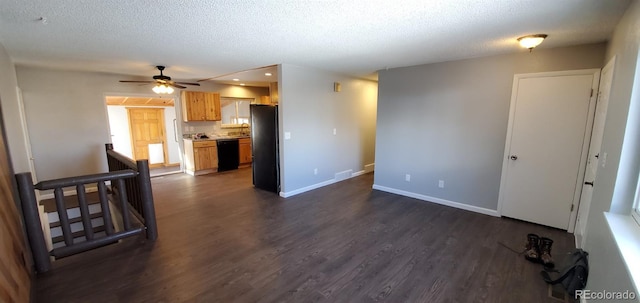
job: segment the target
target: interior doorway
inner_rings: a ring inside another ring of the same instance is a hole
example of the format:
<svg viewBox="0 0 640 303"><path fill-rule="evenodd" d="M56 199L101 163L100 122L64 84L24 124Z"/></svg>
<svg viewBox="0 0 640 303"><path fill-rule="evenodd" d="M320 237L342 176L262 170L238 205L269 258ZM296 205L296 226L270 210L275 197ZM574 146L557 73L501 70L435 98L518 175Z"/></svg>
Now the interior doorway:
<svg viewBox="0 0 640 303"><path fill-rule="evenodd" d="M148 159L150 164L152 176L182 172L181 154L179 145L175 102L173 98L111 96L107 96L106 100L111 139L114 150L134 160L143 159Z"/></svg>

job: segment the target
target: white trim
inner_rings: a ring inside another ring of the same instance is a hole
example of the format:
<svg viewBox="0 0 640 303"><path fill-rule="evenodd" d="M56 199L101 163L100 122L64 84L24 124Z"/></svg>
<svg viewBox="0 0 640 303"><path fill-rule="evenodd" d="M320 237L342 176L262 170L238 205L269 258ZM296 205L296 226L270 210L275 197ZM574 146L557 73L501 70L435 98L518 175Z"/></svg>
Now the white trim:
<svg viewBox="0 0 640 303"><path fill-rule="evenodd" d="M365 170L360 170L362 171L358 171L351 174L351 177L355 177L363 175L367 173Z"/></svg>
<svg viewBox="0 0 640 303"><path fill-rule="evenodd" d="M334 174L334 180L337 182L352 178L353 176L353 170L351 169L343 171L339 172L338 172Z"/></svg>
<svg viewBox="0 0 640 303"><path fill-rule="evenodd" d="M600 75L600 69L584 69L582 70L577 70L550 72L519 74L515 74L513 80L508 123L507 133L503 158L502 170L497 211L498 216L501 216L505 197L506 185L508 178L509 157L510 153L514 122L516 110L516 100L518 93L518 84L521 79L544 77L555 77L577 75L593 75L592 88L594 92L589 101L589 109L586 123L587 123L583 141L583 147L581 155L581 163L579 167L578 174L573 203L575 205L569 219L567 231L572 233L574 231L579 204L580 196L584 179L584 174L588 153L591 132L591 128L593 124L598 87Z"/></svg>
<svg viewBox="0 0 640 303"><path fill-rule="evenodd" d="M55 196L53 192L52 192L40 195L40 201L49 199L53 199ZM77 195L77 193L76 189L71 189L73 190L63 190L64 196L73 196ZM90 193L98 191L97 186L93 186L91 187L86 187L85 189L86 193Z"/></svg>
<svg viewBox="0 0 640 303"><path fill-rule="evenodd" d="M365 173L366 172L373 172L375 169L375 163L370 163L372 164L368 164L364 166Z"/></svg>
<svg viewBox="0 0 640 303"><path fill-rule="evenodd" d="M352 176L353 177L359 176L368 173L373 172L375 167L375 163L370 163L372 164L367 164L364 166L364 170L363 170L356 172L353 173Z"/></svg>
<svg viewBox="0 0 640 303"><path fill-rule="evenodd" d="M583 237L582 235L574 233L574 244L576 248L584 248L583 242L586 242Z"/></svg>
<svg viewBox="0 0 640 303"><path fill-rule="evenodd" d="M349 179L363 175L369 172L373 171L373 164L366 164L364 170L359 171L351 173L350 172L350 176L344 179L338 180L336 178L328 180L308 186L302 188L287 192L281 192L278 194L282 197L286 198L316 189ZM337 175L344 173L353 171L351 170L347 170L342 172L336 173ZM368 172L368 168L372 169Z"/></svg>
<svg viewBox="0 0 640 303"><path fill-rule="evenodd" d="M33 156L32 149L28 127L22 91L20 87L16 86L16 92L18 100L18 109L20 118L21 128L24 142L25 151L26 149L29 164L29 168L32 175L32 180L34 184L38 183L35 166L35 160ZM38 199L39 192L36 192L36 199Z"/></svg>
<svg viewBox="0 0 640 303"><path fill-rule="evenodd" d="M415 193L374 184L372 188L378 190L400 195L421 200L434 203L456 208L474 212L492 216L496 217L500 217L500 216L497 210L494 210L480 207L438 198Z"/></svg>
<svg viewBox="0 0 640 303"><path fill-rule="evenodd" d="M623 215L604 212L604 215L621 256L624 262L631 280L637 291L640 287L640 258L637 257L640 255L640 229L634 219L627 215Z"/></svg>
<svg viewBox="0 0 640 303"><path fill-rule="evenodd" d="M633 205L631 211L631 216L634 220L636 224L640 225L640 176L638 182L636 189L635 196L633 201Z"/></svg>
<svg viewBox="0 0 640 303"><path fill-rule="evenodd" d="M322 187L336 183L335 179L331 179L326 181L315 184L288 192L280 192L280 196L286 198L296 195Z"/></svg>
<svg viewBox="0 0 640 303"><path fill-rule="evenodd" d="M615 68L616 60L616 56L613 56L602 69L600 73L600 79L597 92L595 92L597 98L593 115L594 118L591 127L591 134L589 137L589 145L587 153L587 163L584 174L582 178L584 183L589 172L589 161L594 161L592 165L596 165L595 170L595 174L590 181L595 181L601 161L594 160L594 153L602 154L602 139L606 122L606 113L610 104L611 90ZM581 193L577 205L577 213L573 232L576 240L580 239L580 243L575 245L578 249L586 246L588 216L593 195L593 187L590 188L591 193L588 198L585 185L583 182L581 185ZM598 112L604 112L604 118L602 118L602 133L600 133L600 145L595 147L594 136L594 131L595 123L597 118ZM603 95L603 79L609 87L607 96ZM602 77L608 75L606 79ZM605 98L607 102L603 102Z"/></svg>
<svg viewBox="0 0 640 303"><path fill-rule="evenodd" d="M593 125L595 118L601 72L601 69L593 69L592 95L589 101L589 107L587 117L587 121L583 138L583 145L581 155L581 160L577 176L576 185L574 193L573 202L574 207L570 217L567 231L574 234L576 226L578 213L582 191L584 186L587 164L589 157L589 152L592 134Z"/></svg>

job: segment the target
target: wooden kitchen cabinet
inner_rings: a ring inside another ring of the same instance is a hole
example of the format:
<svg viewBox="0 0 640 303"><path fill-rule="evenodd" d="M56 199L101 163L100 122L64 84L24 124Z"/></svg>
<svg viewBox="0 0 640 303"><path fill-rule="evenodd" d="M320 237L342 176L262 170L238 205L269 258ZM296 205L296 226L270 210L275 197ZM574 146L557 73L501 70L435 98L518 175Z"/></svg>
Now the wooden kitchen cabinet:
<svg viewBox="0 0 640 303"><path fill-rule="evenodd" d="M258 104L262 104L271 105L271 100L270 96L260 96L260 103Z"/></svg>
<svg viewBox="0 0 640 303"><path fill-rule="evenodd" d="M210 92L188 91L182 91L181 96L183 111L183 121L221 121L221 116L220 97L219 93Z"/></svg>
<svg viewBox="0 0 640 303"><path fill-rule="evenodd" d="M249 166L252 162L252 153L251 142L250 138L242 138L240 139L239 140L239 165L242 166Z"/></svg>
<svg viewBox="0 0 640 303"><path fill-rule="evenodd" d="M184 140L186 172L192 175L197 175L209 173L217 171L218 165L218 161L217 144L215 140L200 141Z"/></svg>

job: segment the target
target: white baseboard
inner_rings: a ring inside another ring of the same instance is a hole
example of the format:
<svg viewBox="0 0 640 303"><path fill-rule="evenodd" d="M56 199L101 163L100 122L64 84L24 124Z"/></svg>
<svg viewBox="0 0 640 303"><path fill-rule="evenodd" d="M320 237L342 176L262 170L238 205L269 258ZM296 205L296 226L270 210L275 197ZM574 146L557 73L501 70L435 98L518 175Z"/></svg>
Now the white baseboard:
<svg viewBox="0 0 640 303"><path fill-rule="evenodd" d="M334 180L337 182L345 180L353 177L353 170L349 169L351 170L346 170L341 172L335 173Z"/></svg>
<svg viewBox="0 0 640 303"><path fill-rule="evenodd" d="M372 164L368 164L364 166L364 169L365 173L373 172L375 167L375 163L370 163Z"/></svg>
<svg viewBox="0 0 640 303"><path fill-rule="evenodd" d="M53 192L48 192L50 193L42 194L40 196L40 201L49 199L53 199L55 196ZM64 196L72 196L77 195L77 191L74 189L70 190L63 190ZM85 189L86 193L98 192L97 186L93 186L91 187L86 187Z"/></svg>
<svg viewBox="0 0 640 303"><path fill-rule="evenodd" d="M352 177L356 177L362 175L363 175L367 172L364 170L360 170L362 171L353 172L351 176Z"/></svg>
<svg viewBox="0 0 640 303"><path fill-rule="evenodd" d="M496 210L489 209L466 204L442 199L397 189L387 187L374 184L372 188L378 190L413 198L425 201L443 205L465 210L483 214L497 217L501 217Z"/></svg>
<svg viewBox="0 0 640 303"><path fill-rule="evenodd" d="M364 174L369 173L374 171L374 167L375 165L373 162L372 164L368 164L364 166L364 170L359 171L352 173L352 177L356 177Z"/></svg>
<svg viewBox="0 0 640 303"><path fill-rule="evenodd" d="M309 191L322 187L336 183L335 179L331 179L326 181L315 184L288 192L280 192L280 196L286 198L303 193Z"/></svg>
<svg viewBox="0 0 640 303"><path fill-rule="evenodd" d="M280 192L279 195L285 198L316 189L355 177L362 175L369 172L373 171L374 164L366 164L364 170L356 172L353 172L353 170L347 170L342 172L336 173L334 179L332 179L315 184L288 192Z"/></svg>

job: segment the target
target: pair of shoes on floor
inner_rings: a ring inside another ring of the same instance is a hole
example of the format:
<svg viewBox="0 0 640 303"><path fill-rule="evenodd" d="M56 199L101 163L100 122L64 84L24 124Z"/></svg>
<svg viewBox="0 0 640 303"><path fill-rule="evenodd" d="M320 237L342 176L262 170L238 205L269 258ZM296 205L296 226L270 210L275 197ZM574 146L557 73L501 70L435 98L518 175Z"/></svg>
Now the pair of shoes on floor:
<svg viewBox="0 0 640 303"><path fill-rule="evenodd" d="M555 266L554 261L551 255L551 249L553 242L553 240L549 238L539 236L535 234L527 234L527 241L525 245L526 250L524 255L526 259L532 262L537 263L542 263L545 267L552 268Z"/></svg>

